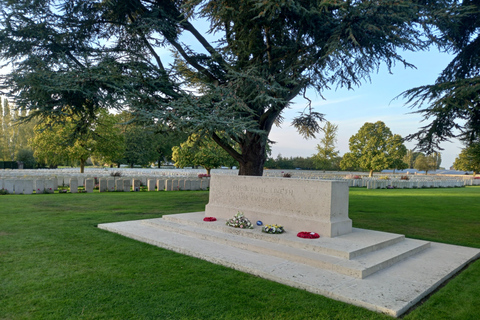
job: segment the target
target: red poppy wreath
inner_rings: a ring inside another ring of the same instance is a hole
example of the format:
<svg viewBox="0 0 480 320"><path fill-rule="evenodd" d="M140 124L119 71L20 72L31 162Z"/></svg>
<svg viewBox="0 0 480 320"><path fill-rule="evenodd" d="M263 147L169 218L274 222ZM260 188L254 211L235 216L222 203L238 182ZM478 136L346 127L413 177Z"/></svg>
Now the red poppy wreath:
<svg viewBox="0 0 480 320"><path fill-rule="evenodd" d="M302 231L297 234L297 237L309 239L315 239L320 237L320 235L318 233Z"/></svg>
<svg viewBox="0 0 480 320"><path fill-rule="evenodd" d="M214 217L205 217L203 220L203 221L212 222L218 220Z"/></svg>

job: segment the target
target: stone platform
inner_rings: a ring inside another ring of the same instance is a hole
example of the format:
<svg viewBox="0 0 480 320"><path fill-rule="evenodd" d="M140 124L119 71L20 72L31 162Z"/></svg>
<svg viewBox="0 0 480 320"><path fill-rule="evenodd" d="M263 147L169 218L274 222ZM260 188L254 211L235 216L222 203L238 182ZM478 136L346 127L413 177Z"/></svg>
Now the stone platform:
<svg viewBox="0 0 480 320"><path fill-rule="evenodd" d="M331 298L397 317L404 313L441 284L460 270L468 263L480 257L480 250L476 249L417 240L407 239L402 235L354 228L350 233L333 238L303 239L296 237L296 232L289 232L288 227L284 234L276 235L264 234L257 225L252 231L227 227L224 219L219 219L215 222L204 222L205 212L165 215L163 218L102 224L97 227L147 243L229 267L294 287L299 288Z"/></svg>

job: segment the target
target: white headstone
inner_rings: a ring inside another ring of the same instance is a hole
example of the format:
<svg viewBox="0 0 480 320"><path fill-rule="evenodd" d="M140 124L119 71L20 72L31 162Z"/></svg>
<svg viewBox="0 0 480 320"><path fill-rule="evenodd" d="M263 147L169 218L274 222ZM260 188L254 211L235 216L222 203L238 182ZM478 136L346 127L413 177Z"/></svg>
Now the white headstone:
<svg viewBox="0 0 480 320"><path fill-rule="evenodd" d="M166 180L164 179L157 179L157 191L164 191L165 189Z"/></svg>
<svg viewBox="0 0 480 320"><path fill-rule="evenodd" d="M123 179L119 178L118 177L115 181L116 189L116 191L123 191L124 186L124 182Z"/></svg>
<svg viewBox="0 0 480 320"><path fill-rule="evenodd" d="M70 186L70 192L73 193L78 193L78 180L74 178L70 178L69 184Z"/></svg>
<svg viewBox="0 0 480 320"><path fill-rule="evenodd" d="M109 192L111 192L115 191L115 180L113 178L109 178L108 180L107 178L107 188Z"/></svg>
<svg viewBox="0 0 480 320"><path fill-rule="evenodd" d="M155 180L153 179L148 179L147 183L148 191L155 191Z"/></svg>
<svg viewBox="0 0 480 320"><path fill-rule="evenodd" d="M35 182L35 193L38 194L44 193L45 185L45 180L43 179L36 179Z"/></svg>
<svg viewBox="0 0 480 320"><path fill-rule="evenodd" d="M23 183L24 183L23 192L25 194L32 194L33 192L33 180L29 180L24 180Z"/></svg>
<svg viewBox="0 0 480 320"><path fill-rule="evenodd" d="M107 183L107 179L105 178L100 178L99 181L99 192L106 192L108 189Z"/></svg>
<svg viewBox="0 0 480 320"><path fill-rule="evenodd" d="M85 179L85 189L87 193L92 193L94 188L95 181L94 178L89 178Z"/></svg>
<svg viewBox="0 0 480 320"><path fill-rule="evenodd" d="M132 181L129 179L124 179L123 182L124 180L124 184L123 191L126 192L130 192L131 190L131 185Z"/></svg>
<svg viewBox="0 0 480 320"><path fill-rule="evenodd" d="M139 179L133 179L132 181L133 191L140 191L141 180Z"/></svg>
<svg viewBox="0 0 480 320"><path fill-rule="evenodd" d="M15 194L23 194L24 184L23 180L15 180Z"/></svg>

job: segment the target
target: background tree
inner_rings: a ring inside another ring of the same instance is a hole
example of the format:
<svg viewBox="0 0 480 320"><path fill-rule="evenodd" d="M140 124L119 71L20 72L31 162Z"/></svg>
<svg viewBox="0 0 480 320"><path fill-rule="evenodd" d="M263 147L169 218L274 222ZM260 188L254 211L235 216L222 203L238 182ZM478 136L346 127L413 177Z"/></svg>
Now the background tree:
<svg viewBox="0 0 480 320"><path fill-rule="evenodd" d="M474 177L480 170L480 142L470 143L466 148L462 149L461 153L456 158L453 165L456 170L469 171L473 171Z"/></svg>
<svg viewBox="0 0 480 320"><path fill-rule="evenodd" d="M181 168L191 166L201 166L205 168L208 174L210 174L211 169L223 166L232 167L237 165L238 163L216 143L210 139L203 139L198 135L194 134L189 137L187 141L183 143L179 146L173 147L172 159L175 163L175 166Z"/></svg>
<svg viewBox="0 0 480 320"><path fill-rule="evenodd" d="M369 177L373 176L373 172L389 168L393 168L397 159L402 159L406 152L406 149L399 135L393 135L389 128L380 120L375 123L366 123L359 129L358 133L351 137L349 141L349 146L350 152L345 154L340 164L341 168L344 169L359 167L369 171Z"/></svg>
<svg viewBox="0 0 480 320"><path fill-rule="evenodd" d="M422 153L421 152L417 152L412 149L408 149L403 159L403 163L404 161L408 166L407 168L413 169L414 167L415 161L418 155Z"/></svg>
<svg viewBox="0 0 480 320"><path fill-rule="evenodd" d="M411 140L418 140L419 150L428 153L441 149L439 144L457 136L468 144L477 140L480 136L480 2L476 0L465 0L461 2L461 11L454 8L444 13L438 13L435 19L440 34L431 34L435 41L455 55L453 59L436 80L435 84L418 87L405 91L402 95L409 99L407 103L413 108L419 108L416 112L422 114L425 120L433 119L430 123L423 127L418 132L406 137Z"/></svg>
<svg viewBox="0 0 480 320"><path fill-rule="evenodd" d="M129 125L125 131L125 149L123 162L128 164L132 169L136 164L146 168L158 159L158 155L155 149L155 134L152 129L139 125Z"/></svg>
<svg viewBox="0 0 480 320"><path fill-rule="evenodd" d="M162 163L168 163L172 161L173 147L178 146L189 138L186 133L159 127L161 128L156 129L154 138L153 147L156 152L156 156L158 164L159 169Z"/></svg>
<svg viewBox="0 0 480 320"><path fill-rule="evenodd" d="M117 102L125 103L143 117L157 120L177 129L210 137L239 162L241 175L262 175L268 136L273 125L282 123L282 114L294 98L310 87L321 93L332 85L350 87L358 85L384 62L389 69L397 62L410 67L397 50L423 50L427 43L422 31L430 21L427 15L435 8L427 7L455 3L455 1L425 2L403 0L397 1L273 1L242 0L168 1L120 0L91 3L86 0L69 1L47 0L32 4L30 0L2 2L2 15L0 19L0 58L15 65L13 72L6 76L2 87L11 89L18 105L33 111L32 116L60 116L59 106L82 110L89 108L92 112L83 114L92 116L99 107L121 107ZM293 124L304 137L312 137L319 132L323 116L308 106L293 120ZM210 32L218 36L215 47L194 25L198 20L210 22ZM166 68L158 52L165 47L172 50L176 58L173 69ZM194 51L193 41L201 48ZM188 45L182 41L189 35ZM224 139L215 132L224 132Z"/></svg>
<svg viewBox="0 0 480 320"><path fill-rule="evenodd" d="M427 156L426 156L422 153L417 156L415 163L414 168L420 171L425 171L425 174L428 175L428 171L431 171L436 170L437 164L436 157L431 155Z"/></svg>
<svg viewBox="0 0 480 320"><path fill-rule="evenodd" d="M25 169L31 169L35 168L36 164L34 153L32 149L20 149L17 153L16 158L15 160L23 163Z"/></svg>
<svg viewBox="0 0 480 320"><path fill-rule="evenodd" d="M17 160L19 150L32 150L31 141L34 135L34 122L28 123L21 123L20 119L26 115L26 111L17 109L12 106L6 98L0 98L0 159L6 161L12 161Z"/></svg>
<svg viewBox="0 0 480 320"><path fill-rule="evenodd" d="M92 156L109 158L118 151L122 147L121 143L120 132L114 125L114 118L105 111L101 111L94 117L98 120L94 123L89 123L88 131L75 132L78 120L73 115L71 120L66 119L62 125L54 121L41 123L37 127L37 133L34 138L35 156L39 162L47 164L51 167L55 167L60 164L70 161L78 161L80 164L80 172L84 174L84 169L88 158Z"/></svg>
<svg viewBox="0 0 480 320"><path fill-rule="evenodd" d="M335 159L338 157L339 151L335 150L335 146L337 139L338 125L335 125L327 121L322 129L324 137L320 138L320 143L316 145L317 153L312 157L315 165L316 169L330 170L333 168Z"/></svg>
<svg viewBox="0 0 480 320"><path fill-rule="evenodd" d="M392 160L390 168L393 169L393 172L398 169L399 170L407 169L409 165L403 161L407 153L407 149L403 143L403 139L399 134L394 134L389 141L389 156Z"/></svg>

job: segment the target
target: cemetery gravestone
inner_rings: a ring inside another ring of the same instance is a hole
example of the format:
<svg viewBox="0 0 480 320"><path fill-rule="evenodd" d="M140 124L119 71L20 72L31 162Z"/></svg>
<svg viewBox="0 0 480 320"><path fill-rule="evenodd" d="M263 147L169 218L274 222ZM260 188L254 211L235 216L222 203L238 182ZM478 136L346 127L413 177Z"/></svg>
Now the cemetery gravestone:
<svg viewBox="0 0 480 320"><path fill-rule="evenodd" d="M73 193L78 193L78 180L73 178L71 178L69 183L70 187L70 192Z"/></svg>
<svg viewBox="0 0 480 320"><path fill-rule="evenodd" d="M157 191L161 191L165 190L165 183L166 185L165 179L157 179Z"/></svg>
<svg viewBox="0 0 480 320"><path fill-rule="evenodd" d="M124 182L123 191L126 192L130 192L131 190L131 185L132 181L129 179L125 179L123 180Z"/></svg>
<svg viewBox="0 0 480 320"><path fill-rule="evenodd" d="M23 191L24 194L32 194L33 192L33 180L24 180L24 184Z"/></svg>
<svg viewBox="0 0 480 320"><path fill-rule="evenodd" d="M13 180L5 180L4 183L4 190L6 190L9 194L13 194L14 192L15 181Z"/></svg>
<svg viewBox="0 0 480 320"><path fill-rule="evenodd" d="M140 191L141 180L139 179L133 179L133 191Z"/></svg>
<svg viewBox="0 0 480 320"><path fill-rule="evenodd" d="M93 178L88 178L86 179L85 180L85 189L87 193L91 193L93 192L94 184L95 182Z"/></svg>
<svg viewBox="0 0 480 320"><path fill-rule="evenodd" d="M45 180L45 192L50 193L54 193L54 192L56 188L55 186L57 185L56 180L57 179L52 178L50 179Z"/></svg>
<svg viewBox="0 0 480 320"><path fill-rule="evenodd" d="M173 189L173 180L169 179L164 183L166 183L165 190L166 191L172 191Z"/></svg>
<svg viewBox="0 0 480 320"><path fill-rule="evenodd" d="M41 179L36 179L35 182L35 192L38 194L43 193L45 188L45 180Z"/></svg>
<svg viewBox="0 0 480 320"><path fill-rule="evenodd" d="M14 187L15 191L15 194L22 194L23 192L24 185L23 180L16 180L14 181L15 185Z"/></svg>
<svg viewBox="0 0 480 320"><path fill-rule="evenodd" d="M111 192L115 191L115 180L113 179L107 179L107 188L109 192Z"/></svg>
<svg viewBox="0 0 480 320"><path fill-rule="evenodd" d="M123 187L124 189L124 183L123 179L117 179L115 182L116 187L116 191L120 191L120 192L124 190Z"/></svg>
<svg viewBox="0 0 480 320"><path fill-rule="evenodd" d="M108 190L107 183L107 179L105 178L100 178L99 181L99 192L106 192Z"/></svg>
<svg viewBox="0 0 480 320"><path fill-rule="evenodd" d="M147 183L148 191L155 191L155 180L153 179L148 179Z"/></svg>

